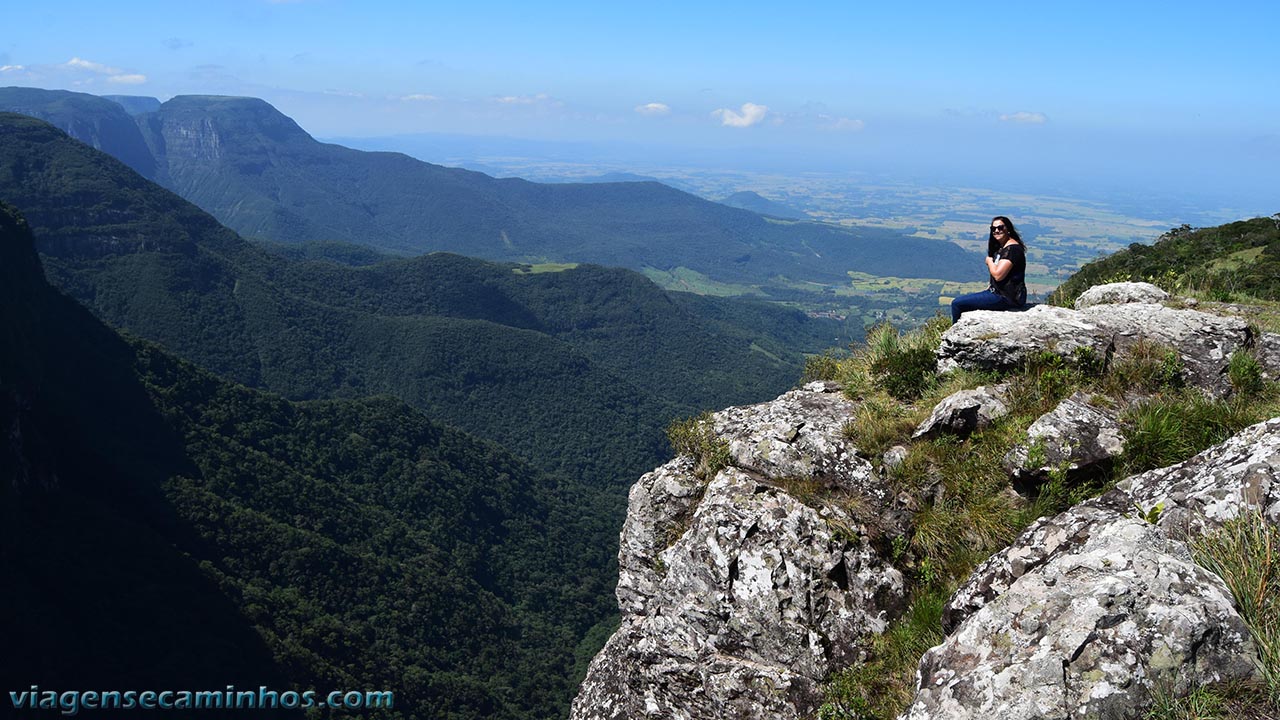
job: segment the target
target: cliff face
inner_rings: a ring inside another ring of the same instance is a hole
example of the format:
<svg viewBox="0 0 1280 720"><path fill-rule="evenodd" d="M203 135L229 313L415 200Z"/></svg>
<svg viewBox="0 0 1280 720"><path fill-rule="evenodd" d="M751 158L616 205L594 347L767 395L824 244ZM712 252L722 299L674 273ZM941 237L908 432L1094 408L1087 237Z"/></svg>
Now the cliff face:
<svg viewBox="0 0 1280 720"><path fill-rule="evenodd" d="M570 716L574 719L656 717L687 718L760 717L802 717L821 704L820 682L832 671L856 660L868 635L882 631L903 605L906 593L902 574L885 559L887 538L901 534L905 517L871 466L842 435L841 426L854 406L833 385L816 382L763 405L725 410L713 417L714 434L726 444L732 463L708 481L698 478L694 460L682 456L644 476L632 489L621 539L618 597L624 623L593 662Z"/></svg>
<svg viewBox="0 0 1280 720"><path fill-rule="evenodd" d="M623 624L594 660L571 711L573 720L636 718L799 718L812 716L823 703L821 684L832 672L862 662L870 638L901 614L909 591L898 563L921 502L893 490L892 467L908 450L899 447L873 464L840 430L859 408L833 384L819 381L765 404L717 412L704 427L726 453L728 465L705 479L706 464L681 456L645 476L633 487L621 541L618 595ZM903 718L972 718L1129 717L1145 711L1155 692L1181 696L1210 683L1259 682L1258 650L1224 581L1192 560L1195 540L1254 509L1272 525L1280 520L1280 417L1254 426L1176 466L1129 477L1113 490L1032 524L1007 548L980 565L944 607L945 642L926 653L918 668L916 697ZM1232 394L1227 367L1237 350L1261 358L1263 376L1277 374L1268 354L1277 337L1256 332L1240 319L1163 306L1149 288L1111 288L1075 310L1044 307L1025 313L973 313L942 336L938 365L999 370L1035 353L1055 353L1070 361L1112 362L1141 341L1167 346L1180 361L1180 381L1210 397ZM1095 407L1079 392L1029 427L1027 444L1000 459L1012 479L1040 481L1055 468L1068 477L1087 477L1122 453L1125 441L1115 408ZM966 435L1008 411L985 392L963 391L939 404L939 411L974 401L974 421L938 428L936 416L916 433ZM1049 458L1045 468L1024 468L1035 451ZM1007 385L990 392L1007 397Z"/></svg>

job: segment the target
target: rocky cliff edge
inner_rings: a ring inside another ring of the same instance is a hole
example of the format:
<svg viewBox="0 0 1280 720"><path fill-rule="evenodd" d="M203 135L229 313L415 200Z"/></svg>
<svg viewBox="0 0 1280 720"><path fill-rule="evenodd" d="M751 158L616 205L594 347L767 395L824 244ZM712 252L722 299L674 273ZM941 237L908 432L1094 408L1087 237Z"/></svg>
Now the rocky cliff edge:
<svg viewBox="0 0 1280 720"><path fill-rule="evenodd" d="M908 588L894 548L911 530L914 499L893 494L883 462L873 465L842 430L859 406L834 383L816 381L762 405L725 409L704 422L728 462L718 469L681 456L641 478L632 489L619 552L621 626L593 661L570 714L573 720L813 717L823 702L822 684L832 672L862 661L871 638L884 630L906 606ZM1280 521L1280 417L1256 425L1178 465L1127 478L1106 494L1034 523L1009 546L980 565L947 603L943 618L946 640L923 656L916 695L903 718L1136 717L1157 691L1178 696L1204 684L1260 681L1257 649L1222 579L1194 563L1190 544L1234 517L1255 509L1270 524ZM1244 320L1159 304L1168 299L1153 287L1106 286L1084 297L1080 309L1040 307L1024 313L973 312L944 334L936 355L940 371L963 367L1001 370L1040 350L1078 359L1080 346L1104 362L1143 339L1176 351L1187 383L1214 397L1232 393L1227 369L1234 352L1248 349L1263 361L1263 374L1278 374L1265 355L1277 337L1256 332ZM965 433L1005 411L1000 386L946 399L916 434ZM1041 419L1052 439L1071 432L1098 435L1100 426L1078 394ZM1100 448L1124 446L1117 426L1107 425L1108 442L1067 440L1053 462L1074 468L1109 459ZM1025 472L1026 448L1009 469ZM1071 457L1075 447L1087 447L1096 457Z"/></svg>

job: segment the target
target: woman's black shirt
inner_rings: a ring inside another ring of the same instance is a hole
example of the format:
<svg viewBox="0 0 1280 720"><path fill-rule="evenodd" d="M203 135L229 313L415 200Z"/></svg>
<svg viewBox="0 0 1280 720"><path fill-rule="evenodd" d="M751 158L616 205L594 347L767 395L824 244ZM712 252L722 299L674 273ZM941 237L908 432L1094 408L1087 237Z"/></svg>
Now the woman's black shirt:
<svg viewBox="0 0 1280 720"><path fill-rule="evenodd" d="M995 257L996 261L1008 259L1012 262L1012 267L1001 281L992 280L990 288L1014 305L1020 307L1025 305L1026 301L1025 271L1026 263L1024 247L1019 243L1010 242L1005 244L998 252Z"/></svg>

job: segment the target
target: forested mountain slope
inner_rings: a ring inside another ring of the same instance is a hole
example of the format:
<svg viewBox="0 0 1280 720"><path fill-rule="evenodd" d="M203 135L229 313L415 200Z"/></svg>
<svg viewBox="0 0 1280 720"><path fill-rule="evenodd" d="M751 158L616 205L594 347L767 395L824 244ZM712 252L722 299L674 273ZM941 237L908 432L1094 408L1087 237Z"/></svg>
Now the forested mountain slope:
<svg viewBox="0 0 1280 720"><path fill-rule="evenodd" d="M1203 292L1223 301L1238 295L1274 300L1280 298L1280 216L1239 221L1212 227L1196 229L1184 226L1164 234L1152 245L1137 244L1086 265L1063 284L1055 294L1065 301L1070 301L1092 285L1123 280L1156 282L1172 290Z"/></svg>
<svg viewBox="0 0 1280 720"><path fill-rule="evenodd" d="M803 349L818 350L830 344L834 323L811 320L793 311L671 295L631 272L586 266L557 273L518 273L514 267L441 254L356 268L331 263L290 261L251 245L190 204L40 121L11 114L0 116L0 195L24 211L35 230L52 281L113 325L152 340L228 378L302 399L390 393L427 412L429 416L498 441L544 468L585 475L603 482L626 483L667 451L660 428L672 418L715 405L750 401L784 389L798 376Z"/></svg>
<svg viewBox="0 0 1280 720"><path fill-rule="evenodd" d="M393 399L294 403L219 379L143 341L125 341L43 280L30 231L10 208L0 205L0 416L7 441L0 445L0 570L6 579L0 623L6 642L0 674L9 688L118 688L239 689L391 690L398 709L370 717L562 717L572 687L576 648L591 627L607 616L611 535L599 494L569 479L541 475L496 446L433 423Z"/></svg>

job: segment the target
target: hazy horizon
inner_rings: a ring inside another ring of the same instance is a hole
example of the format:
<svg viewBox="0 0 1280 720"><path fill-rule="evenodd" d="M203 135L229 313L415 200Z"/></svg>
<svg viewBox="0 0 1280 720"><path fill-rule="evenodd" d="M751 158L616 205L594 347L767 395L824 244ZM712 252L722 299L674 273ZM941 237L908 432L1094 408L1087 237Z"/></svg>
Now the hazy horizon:
<svg viewBox="0 0 1280 720"><path fill-rule="evenodd" d="M152 2L115 2L109 13L79 0L46 8L28 4L10 9L9 27L39 28L39 32L11 33L0 46L0 84L131 95L223 94L262 97L318 138L393 138L420 134L502 139L584 149L583 163L609 156L786 172L862 172L916 182L1098 198L1127 197L1246 215L1280 212L1280 188L1272 171L1280 156L1280 98L1273 91L1280 50L1250 33L1280 20L1277 6L1236 1L1208 10L1195 3L1081 4L1065 7L924 4L900 9L820 3L785 11L756 2L720 8L659 3L637 10L566 1L536 8L507 2L434 9L397 1L355 5L335 0L238 0L206 6Z"/></svg>

